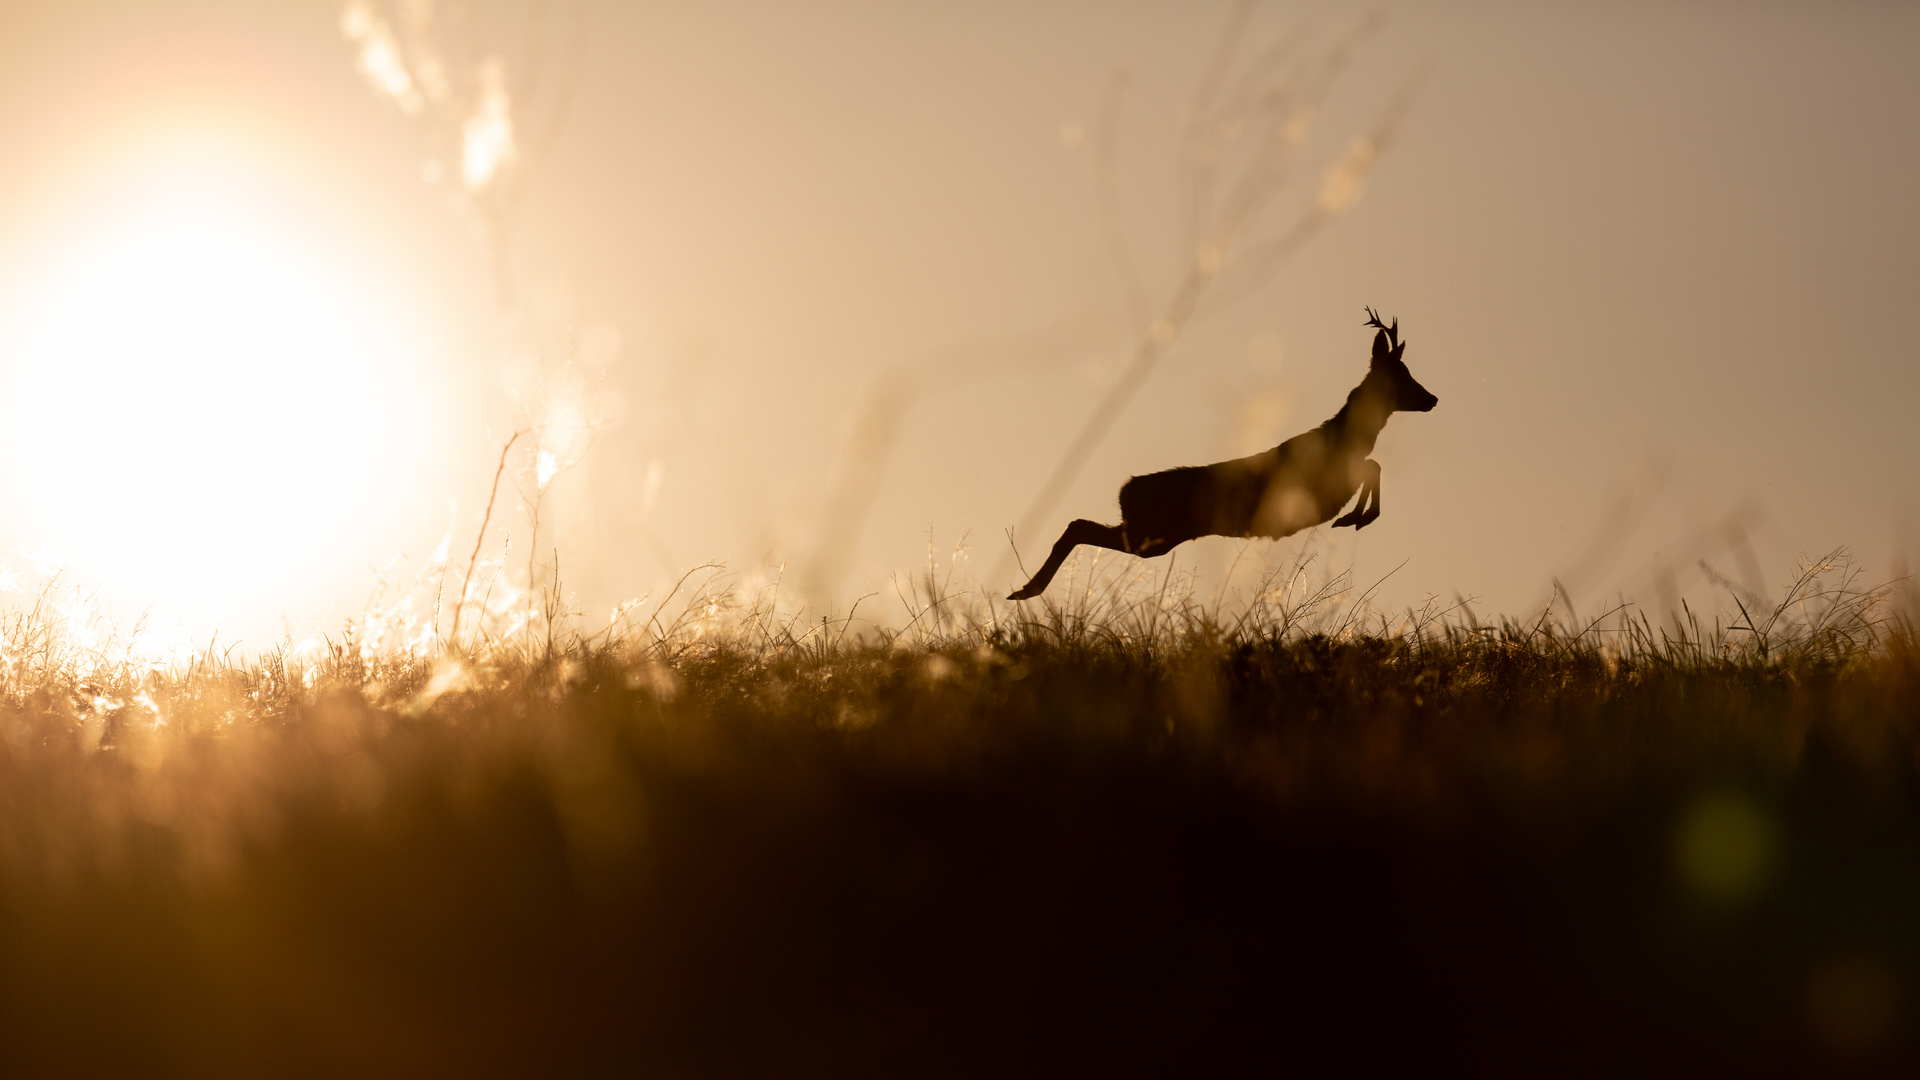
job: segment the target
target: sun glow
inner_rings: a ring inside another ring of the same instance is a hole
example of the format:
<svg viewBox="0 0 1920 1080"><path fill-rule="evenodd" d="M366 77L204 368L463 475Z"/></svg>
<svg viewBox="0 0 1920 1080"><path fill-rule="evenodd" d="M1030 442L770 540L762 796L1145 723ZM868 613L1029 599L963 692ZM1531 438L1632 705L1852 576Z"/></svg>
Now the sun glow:
<svg viewBox="0 0 1920 1080"><path fill-rule="evenodd" d="M43 565L63 565L68 583L105 588L118 609L169 605L199 621L288 610L334 574L371 525L399 511L427 439L422 378L395 317L272 221L222 204L186 201L146 210L82 243L43 277L18 318L0 366L0 475L4 475L8 539Z"/></svg>

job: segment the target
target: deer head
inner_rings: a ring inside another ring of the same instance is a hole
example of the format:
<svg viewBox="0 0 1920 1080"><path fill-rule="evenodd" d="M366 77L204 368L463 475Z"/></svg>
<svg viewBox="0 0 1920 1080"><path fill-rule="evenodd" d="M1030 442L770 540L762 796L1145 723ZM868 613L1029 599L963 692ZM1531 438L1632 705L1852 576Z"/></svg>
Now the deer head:
<svg viewBox="0 0 1920 1080"><path fill-rule="evenodd" d="M1367 307L1367 325L1379 329L1373 341L1370 370L1364 384L1394 411L1430 411L1437 403L1437 397L1415 380L1402 358L1406 343L1399 339L1397 318L1390 324L1384 323L1372 307Z"/></svg>

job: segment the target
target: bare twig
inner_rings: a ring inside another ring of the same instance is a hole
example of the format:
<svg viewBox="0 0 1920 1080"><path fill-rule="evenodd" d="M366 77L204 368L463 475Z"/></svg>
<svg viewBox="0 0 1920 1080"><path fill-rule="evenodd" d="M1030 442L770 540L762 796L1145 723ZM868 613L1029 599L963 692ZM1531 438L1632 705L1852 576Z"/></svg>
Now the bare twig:
<svg viewBox="0 0 1920 1080"><path fill-rule="evenodd" d="M513 433L503 446L483 518L455 606L453 620L448 637L449 648L457 647L459 626L463 608L467 598L472 573L482 547L485 533L491 518L501 478L504 471L510 449L521 436L527 433L527 428Z"/></svg>

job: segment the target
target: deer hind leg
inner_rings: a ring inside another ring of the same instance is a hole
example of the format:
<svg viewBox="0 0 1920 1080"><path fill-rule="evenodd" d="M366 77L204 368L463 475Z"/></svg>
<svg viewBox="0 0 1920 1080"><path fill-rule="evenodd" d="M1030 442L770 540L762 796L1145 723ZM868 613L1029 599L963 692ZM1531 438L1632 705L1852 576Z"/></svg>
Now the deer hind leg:
<svg viewBox="0 0 1920 1080"><path fill-rule="evenodd" d="M1123 552L1127 550L1123 531L1120 527L1101 524L1085 519L1078 519L1070 523L1053 547L1046 561L1024 587L1009 595L1008 600L1021 600L1041 595L1076 546L1086 544Z"/></svg>
<svg viewBox="0 0 1920 1080"><path fill-rule="evenodd" d="M1362 463L1366 471L1357 499L1351 511L1332 522L1332 527L1352 526L1357 530L1366 526L1380 516L1380 486L1381 468L1377 462L1369 459Z"/></svg>

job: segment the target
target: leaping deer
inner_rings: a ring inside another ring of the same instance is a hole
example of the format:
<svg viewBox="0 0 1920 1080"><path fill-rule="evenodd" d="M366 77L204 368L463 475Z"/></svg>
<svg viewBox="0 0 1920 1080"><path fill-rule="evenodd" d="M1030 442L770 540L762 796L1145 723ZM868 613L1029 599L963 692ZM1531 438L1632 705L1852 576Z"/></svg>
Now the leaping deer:
<svg viewBox="0 0 1920 1080"><path fill-rule="evenodd" d="M1079 518L1068 526L1041 567L1009 600L1027 599L1042 594L1076 545L1089 544L1148 558L1164 554L1185 541L1207 535L1280 538L1332 519L1358 490L1360 499L1332 525L1364 528L1380 515L1380 465L1368 457L1389 416L1396 411L1430 411L1438 399L1415 380L1401 358L1406 344L1399 340L1397 318L1388 326L1370 306L1366 325L1377 328L1368 375L1348 396L1345 406L1325 423L1272 449L1249 457L1198 467L1182 467L1131 478L1118 491L1122 520L1117 527Z"/></svg>

